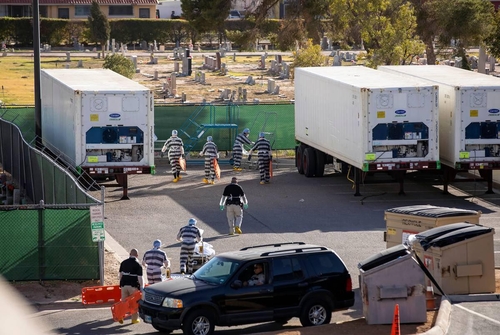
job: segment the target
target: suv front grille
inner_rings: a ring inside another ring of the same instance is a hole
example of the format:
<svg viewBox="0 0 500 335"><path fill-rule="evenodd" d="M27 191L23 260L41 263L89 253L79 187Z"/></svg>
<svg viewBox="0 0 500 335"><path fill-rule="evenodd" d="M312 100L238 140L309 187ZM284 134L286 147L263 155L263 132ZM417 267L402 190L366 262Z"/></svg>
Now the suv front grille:
<svg viewBox="0 0 500 335"><path fill-rule="evenodd" d="M162 296L146 292L145 295L145 302L155 305L161 305L162 302L164 297Z"/></svg>

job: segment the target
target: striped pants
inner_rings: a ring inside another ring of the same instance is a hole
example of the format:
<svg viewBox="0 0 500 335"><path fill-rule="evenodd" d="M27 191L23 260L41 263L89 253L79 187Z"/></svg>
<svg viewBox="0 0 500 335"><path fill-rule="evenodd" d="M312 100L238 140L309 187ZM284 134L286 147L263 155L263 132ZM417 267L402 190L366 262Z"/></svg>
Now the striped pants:
<svg viewBox="0 0 500 335"><path fill-rule="evenodd" d="M192 259L194 252L196 242L192 241L194 242L189 243L183 242L181 243L180 258L180 271L186 273L192 273L193 269ZM187 265L187 272L186 269L186 263Z"/></svg>
<svg viewBox="0 0 500 335"><path fill-rule="evenodd" d="M238 145L233 146L233 157L234 167L240 167L242 159L242 153L243 153L242 149L242 145L238 144Z"/></svg>
<svg viewBox="0 0 500 335"><path fill-rule="evenodd" d="M268 153L262 154L258 153L258 163L260 175L260 180L262 181L269 182L270 180L270 170L269 166L270 162L270 158Z"/></svg>
<svg viewBox="0 0 500 335"><path fill-rule="evenodd" d="M149 266L147 268L147 274L148 284L152 284L157 283L162 281L161 274L161 267L157 267Z"/></svg>
<svg viewBox="0 0 500 335"><path fill-rule="evenodd" d="M169 155L169 159L171 167L171 171L174 176L174 177L178 177L179 173L180 175L181 168L179 160L180 160L181 155Z"/></svg>
<svg viewBox="0 0 500 335"><path fill-rule="evenodd" d="M206 179L212 180L212 182L215 178L214 159L214 158L209 157L205 157L205 161L204 165L205 175Z"/></svg>

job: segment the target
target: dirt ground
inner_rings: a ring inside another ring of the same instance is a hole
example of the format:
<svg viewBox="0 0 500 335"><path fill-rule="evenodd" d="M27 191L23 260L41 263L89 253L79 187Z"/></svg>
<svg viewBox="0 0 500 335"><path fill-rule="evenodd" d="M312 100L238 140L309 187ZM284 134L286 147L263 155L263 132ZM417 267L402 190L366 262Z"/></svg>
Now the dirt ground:
<svg viewBox="0 0 500 335"><path fill-rule="evenodd" d="M226 64L227 74L223 75L220 71L214 71L203 67L205 55L201 53L193 53L192 76L185 76L181 74L176 77L176 87L175 95L169 95L164 89L164 83L170 80L170 74L174 71L175 61L169 56L158 53L158 64L150 64L149 58L138 58L138 67L140 72L135 75L133 79L155 91L155 104L168 103L181 103L183 92L187 103L200 103L204 100L209 103L225 102L220 96L223 89L227 89L235 93L234 102L238 100L238 90L246 89L247 94L246 103L263 102L286 102L294 99L294 87L292 79L280 76L278 72L271 70L271 62L276 56L267 56L264 68L260 64L261 56L248 56L229 54L221 58L221 63ZM268 86L268 80L274 80L275 86L279 86L279 92L267 92ZM205 76L205 84L195 80L198 72L203 72ZM291 57L282 56L282 62L291 63ZM254 80L252 84L245 83L250 76ZM180 71L182 73L182 62L178 60ZM154 78L157 70L157 79Z"/></svg>
<svg viewBox="0 0 500 335"><path fill-rule="evenodd" d="M77 302L81 302L81 288L86 287L99 286L101 282L97 281L74 282L68 281L40 282L17 282L12 284L28 301L36 303ZM301 328L291 331L277 331L262 333L262 335L325 335L334 333L340 335L364 334L383 335L391 334L391 325L368 325L365 320L362 318L346 322L311 328ZM118 277L119 261L111 250L105 250L105 266L104 285L114 285L118 284ZM401 334L417 334L422 333L432 328L436 319L438 311L427 311L427 322L423 324L401 324ZM496 280L496 292L500 294L500 269L495 270Z"/></svg>

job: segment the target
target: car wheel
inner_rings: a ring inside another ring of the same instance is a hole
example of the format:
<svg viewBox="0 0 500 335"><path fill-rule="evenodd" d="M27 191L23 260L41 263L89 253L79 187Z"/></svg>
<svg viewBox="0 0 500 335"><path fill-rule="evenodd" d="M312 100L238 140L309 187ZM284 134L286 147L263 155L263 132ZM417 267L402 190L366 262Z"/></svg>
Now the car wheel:
<svg viewBox="0 0 500 335"><path fill-rule="evenodd" d="M300 320L301 324L305 327L312 326L316 326L330 323L332 315L331 309L329 305L326 301L321 299L312 300L304 305L301 313Z"/></svg>
<svg viewBox="0 0 500 335"><path fill-rule="evenodd" d="M310 147L309 147L304 150L303 159L303 165L304 173L306 177L313 177L316 172L316 160L315 149Z"/></svg>
<svg viewBox="0 0 500 335"><path fill-rule="evenodd" d="M196 310L188 314L184 320L182 329L185 335L209 335L213 334L215 326L215 317L211 311L205 310L199 309L201 310Z"/></svg>
<svg viewBox="0 0 500 335"><path fill-rule="evenodd" d="M156 330L163 334L170 334L174 331L171 329L164 328L155 324L152 324L152 327Z"/></svg>
<svg viewBox="0 0 500 335"><path fill-rule="evenodd" d="M302 145L300 145L296 147L295 162L297 169L298 173L300 174L304 174L303 161L303 154L305 147Z"/></svg>

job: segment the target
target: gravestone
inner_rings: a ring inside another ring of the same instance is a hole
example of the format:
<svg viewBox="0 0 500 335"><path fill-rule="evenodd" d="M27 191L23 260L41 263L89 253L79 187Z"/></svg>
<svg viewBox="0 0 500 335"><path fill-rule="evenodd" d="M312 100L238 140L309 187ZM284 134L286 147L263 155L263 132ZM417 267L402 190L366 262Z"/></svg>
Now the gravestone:
<svg viewBox="0 0 500 335"><path fill-rule="evenodd" d="M66 62L71 62L71 56L70 52L66 52Z"/></svg>
<svg viewBox="0 0 500 335"><path fill-rule="evenodd" d="M335 55L333 60L333 64L331 65L336 66L341 66L341 60L339 55Z"/></svg>
<svg viewBox="0 0 500 335"><path fill-rule="evenodd" d="M328 38L325 35L322 39L321 46L322 50L327 50L329 46Z"/></svg>
<svg viewBox="0 0 500 335"><path fill-rule="evenodd" d="M78 64L77 67L79 68L83 68L83 60L78 60Z"/></svg>

